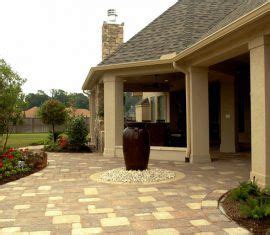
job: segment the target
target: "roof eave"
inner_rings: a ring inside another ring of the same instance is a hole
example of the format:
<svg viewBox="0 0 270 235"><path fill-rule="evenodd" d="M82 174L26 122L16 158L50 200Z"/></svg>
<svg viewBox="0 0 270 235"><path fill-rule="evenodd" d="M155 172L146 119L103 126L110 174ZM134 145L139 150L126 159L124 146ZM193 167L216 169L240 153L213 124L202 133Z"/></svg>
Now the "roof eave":
<svg viewBox="0 0 270 235"><path fill-rule="evenodd" d="M82 90L90 90L95 82L95 78L101 73L108 71L127 68L136 67L156 65L167 64L177 62L189 55L206 46L222 38L226 35L233 32L238 29L270 12L270 0L268 0L266 3L257 8L217 31L204 38L203 39L177 54L175 57L168 59L161 59L140 61L115 64L105 65L94 67L91 68L83 85Z"/></svg>

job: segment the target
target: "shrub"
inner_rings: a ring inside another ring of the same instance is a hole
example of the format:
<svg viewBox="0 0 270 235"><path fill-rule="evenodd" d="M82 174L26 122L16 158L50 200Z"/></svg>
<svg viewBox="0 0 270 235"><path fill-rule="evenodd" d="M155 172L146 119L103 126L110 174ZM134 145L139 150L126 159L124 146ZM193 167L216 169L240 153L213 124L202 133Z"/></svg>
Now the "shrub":
<svg viewBox="0 0 270 235"><path fill-rule="evenodd" d="M246 202L241 204L240 207L240 211L242 215L243 216L247 218L258 219L262 219L265 217L270 216L270 200L262 196L255 198L249 197Z"/></svg>
<svg viewBox="0 0 270 235"><path fill-rule="evenodd" d="M71 149L80 150L85 145L87 141L87 137L88 133L87 128L84 117L82 116L77 116L79 117L75 117L71 118L67 126L67 133L69 145L70 150Z"/></svg>
<svg viewBox="0 0 270 235"><path fill-rule="evenodd" d="M268 193L270 189L262 190L261 190L254 180L253 182L249 181L250 182L246 182L240 183L239 187L231 191L232 192L228 196L233 200L240 202L240 212L242 216L246 218L256 219L262 219L266 217L270 216L270 197Z"/></svg>
<svg viewBox="0 0 270 235"><path fill-rule="evenodd" d="M239 187L231 191L230 196L233 200L240 201L245 201L251 196L257 196L261 195L261 192L259 187L258 186L255 181L253 182L250 181L246 182L242 182Z"/></svg>

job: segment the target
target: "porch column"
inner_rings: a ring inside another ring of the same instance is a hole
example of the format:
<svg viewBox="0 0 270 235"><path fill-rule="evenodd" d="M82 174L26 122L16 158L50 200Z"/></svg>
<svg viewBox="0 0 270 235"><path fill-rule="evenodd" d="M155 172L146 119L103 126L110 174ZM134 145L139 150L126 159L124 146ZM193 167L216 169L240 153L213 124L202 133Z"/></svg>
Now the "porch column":
<svg viewBox="0 0 270 235"><path fill-rule="evenodd" d="M94 128L96 112L95 107L95 92L96 91L92 90L90 95L89 96L89 100L90 116L90 131L91 143L93 143L94 135Z"/></svg>
<svg viewBox="0 0 270 235"><path fill-rule="evenodd" d="M124 118L123 87L123 81L115 76L108 74L110 75L105 75L103 80L104 84L104 114L105 140L104 155L109 156L115 156L115 146L122 146L122 137L124 126Z"/></svg>
<svg viewBox="0 0 270 235"><path fill-rule="evenodd" d="M225 77L221 82L221 139L220 152L229 153L235 153L236 150L235 141L235 99L234 78L232 77Z"/></svg>
<svg viewBox="0 0 270 235"><path fill-rule="evenodd" d="M208 69L201 67L190 67L189 71L190 81L190 120L191 130L190 134L191 142L191 163L199 163L210 162L209 145L209 113L208 76Z"/></svg>
<svg viewBox="0 0 270 235"><path fill-rule="evenodd" d="M252 161L251 180L254 176L261 187L270 186L270 92L270 37L262 36L255 39L249 43L250 55L251 83L251 128L252 150Z"/></svg>

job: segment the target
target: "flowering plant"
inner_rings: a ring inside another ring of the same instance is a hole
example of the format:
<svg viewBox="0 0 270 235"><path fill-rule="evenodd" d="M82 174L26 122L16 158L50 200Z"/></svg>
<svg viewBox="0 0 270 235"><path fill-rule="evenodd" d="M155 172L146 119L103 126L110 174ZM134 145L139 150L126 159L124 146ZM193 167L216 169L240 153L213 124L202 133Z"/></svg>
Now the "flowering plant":
<svg viewBox="0 0 270 235"><path fill-rule="evenodd" d="M0 179L3 178L9 177L16 174L26 172L30 170L29 167L25 166L26 167L20 167L23 165L18 163L24 161L24 156L25 150L21 151L22 150L16 150L13 148L7 148L7 149L0 151Z"/></svg>

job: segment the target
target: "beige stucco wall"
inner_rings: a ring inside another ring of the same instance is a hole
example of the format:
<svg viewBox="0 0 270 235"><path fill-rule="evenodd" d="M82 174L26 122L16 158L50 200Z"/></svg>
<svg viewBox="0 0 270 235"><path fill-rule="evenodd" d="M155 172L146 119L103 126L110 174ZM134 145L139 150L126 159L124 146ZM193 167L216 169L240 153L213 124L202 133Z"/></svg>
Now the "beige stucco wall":
<svg viewBox="0 0 270 235"><path fill-rule="evenodd" d="M254 176L261 187L265 187L266 186L270 186L270 92L270 37L262 36L251 41L249 45L250 51L251 80L251 117L252 139L252 163L251 180Z"/></svg>
<svg viewBox="0 0 270 235"><path fill-rule="evenodd" d="M209 113L208 90L208 69L201 67L190 67L189 71L190 75L189 77L190 81L190 113L191 137L190 135L191 141L191 162L193 163L210 162L209 145Z"/></svg>
<svg viewBox="0 0 270 235"><path fill-rule="evenodd" d="M124 127L124 114L123 91L123 81L115 76L111 74L106 74L103 76L104 88L104 108L105 134L105 139L104 156L115 156L115 146L122 146L122 135Z"/></svg>
<svg viewBox="0 0 270 235"><path fill-rule="evenodd" d="M236 137L235 130L236 129L235 124L235 97L234 80L233 78L228 76L228 77L222 80L221 83L221 95L220 93L221 101L221 140L220 151L226 153L233 153L236 151L235 144L236 143L235 138Z"/></svg>

